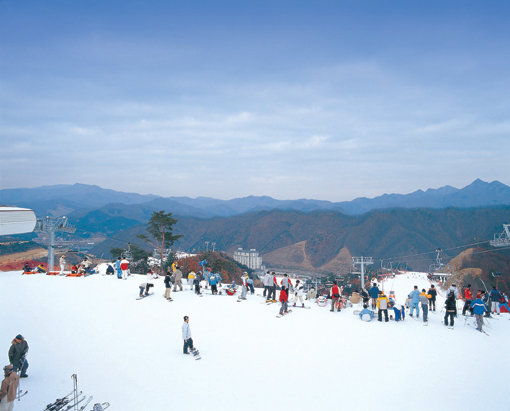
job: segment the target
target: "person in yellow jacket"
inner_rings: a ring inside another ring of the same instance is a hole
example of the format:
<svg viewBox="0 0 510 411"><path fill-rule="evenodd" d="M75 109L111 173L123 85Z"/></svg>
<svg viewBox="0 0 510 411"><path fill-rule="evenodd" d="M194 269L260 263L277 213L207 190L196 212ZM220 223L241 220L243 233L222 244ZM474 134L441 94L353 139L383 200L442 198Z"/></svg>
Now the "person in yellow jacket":
<svg viewBox="0 0 510 411"><path fill-rule="evenodd" d="M426 293L426 289L422 289L422 291L419 297L423 314L423 319L424 325L428 325L428 320L429 302L431 298L431 295Z"/></svg>
<svg viewBox="0 0 510 411"><path fill-rule="evenodd" d="M385 322L389 322L388 313L388 305L389 301L387 296L385 295L383 291L379 291L379 296L377 300L378 316L378 321L382 322L382 314L384 313L385 318Z"/></svg>
<svg viewBox="0 0 510 411"><path fill-rule="evenodd" d="M188 285L190 285L190 289L193 290L193 282L196 277L196 275L194 271L190 271L187 278L188 280Z"/></svg>

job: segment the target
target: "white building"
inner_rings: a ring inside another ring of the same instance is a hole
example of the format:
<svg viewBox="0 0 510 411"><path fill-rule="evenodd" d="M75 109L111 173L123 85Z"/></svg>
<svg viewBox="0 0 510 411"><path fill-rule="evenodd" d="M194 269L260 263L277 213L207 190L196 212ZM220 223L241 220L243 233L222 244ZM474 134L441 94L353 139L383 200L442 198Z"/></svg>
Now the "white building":
<svg viewBox="0 0 510 411"><path fill-rule="evenodd" d="M248 268L256 270L262 268L262 257L260 257L258 252L255 249L245 250L239 247L238 250L234 252L233 257L234 260L248 267Z"/></svg>

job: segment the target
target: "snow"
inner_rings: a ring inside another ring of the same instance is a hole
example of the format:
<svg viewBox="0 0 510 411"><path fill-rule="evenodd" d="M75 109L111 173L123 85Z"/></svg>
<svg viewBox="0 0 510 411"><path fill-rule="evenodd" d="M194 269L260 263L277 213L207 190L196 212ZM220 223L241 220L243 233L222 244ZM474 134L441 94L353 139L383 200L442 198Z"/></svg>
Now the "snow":
<svg viewBox="0 0 510 411"><path fill-rule="evenodd" d="M23 275L19 272L0 273L3 296L0 302L3 317L0 338L6 353L14 336L21 332L30 344L28 378L21 380L22 387L30 392L15 406L16 410L38 410L72 390L71 374L77 373L79 388L99 402L110 401L112 410L296 410L327 409L428 410L432 408L454 410L503 409L510 399L503 371L510 363L506 350L510 329L509 315L505 313L488 323L489 337L465 325L463 317L457 318L454 331L442 326L442 297L438 303L438 311L430 313L429 326L424 328L422 321L407 317L402 323L363 322L348 309L336 314L314 304L310 310L296 309L288 316L276 318L280 304L265 305L261 296L248 294L248 300L238 303L236 298L224 295L212 297L207 289L203 298L196 297L188 285L185 292L172 293L175 302L168 302L162 298L164 287L162 279L150 280L145 276L133 275L126 280L119 280L114 276L93 275L83 278L37 275ZM428 289L429 284L424 273L409 273L383 283L386 293L395 290L398 303L402 303L415 284ZM181 328L184 315L189 315L193 339L203 359L199 361L182 354ZM154 295L137 302L138 284L148 281L155 282Z"/></svg>

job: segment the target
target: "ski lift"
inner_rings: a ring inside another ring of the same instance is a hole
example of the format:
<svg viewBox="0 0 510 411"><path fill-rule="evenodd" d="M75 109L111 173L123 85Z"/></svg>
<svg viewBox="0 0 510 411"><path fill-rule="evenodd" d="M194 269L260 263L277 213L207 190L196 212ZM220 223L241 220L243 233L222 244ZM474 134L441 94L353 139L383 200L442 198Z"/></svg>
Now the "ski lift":
<svg viewBox="0 0 510 411"><path fill-rule="evenodd" d="M441 248L436 248L435 253L436 251L436 262L432 264L430 264L429 269L429 273L434 274L440 273L441 274L446 275L450 275L454 273L453 267L449 264L447 264L443 263L443 252Z"/></svg>
<svg viewBox="0 0 510 411"><path fill-rule="evenodd" d="M495 247L499 247L510 246L510 224L503 224L503 232L502 232L498 234L494 234L494 239L489 242L491 246Z"/></svg>
<svg viewBox="0 0 510 411"><path fill-rule="evenodd" d="M128 260L132 260L133 256L132 258L131 248L131 244L128 242L127 246L127 250L124 250L121 254L121 258L124 259Z"/></svg>

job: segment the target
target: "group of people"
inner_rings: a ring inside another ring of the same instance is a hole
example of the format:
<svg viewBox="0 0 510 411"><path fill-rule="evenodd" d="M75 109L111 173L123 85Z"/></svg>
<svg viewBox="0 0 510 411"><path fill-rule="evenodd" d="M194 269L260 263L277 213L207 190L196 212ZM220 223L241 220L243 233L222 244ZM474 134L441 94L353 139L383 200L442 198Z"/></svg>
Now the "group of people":
<svg viewBox="0 0 510 411"><path fill-rule="evenodd" d="M18 334L12 341L8 352L9 364L3 368L4 374L0 389L0 411L12 411L17 394L18 386L20 378L27 378L28 362L26 358L29 349L28 344L22 335Z"/></svg>

